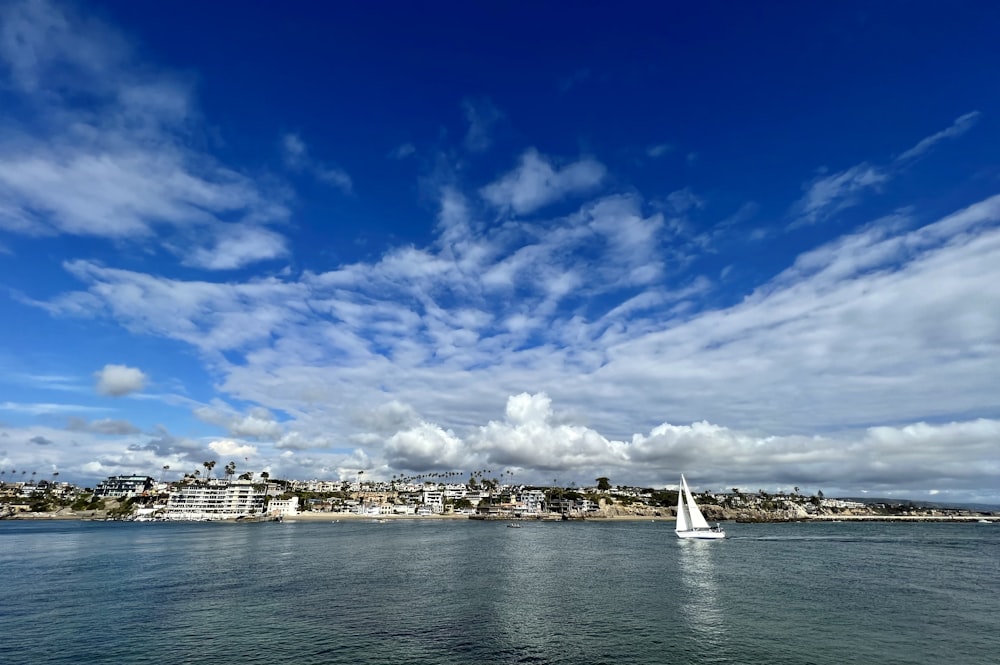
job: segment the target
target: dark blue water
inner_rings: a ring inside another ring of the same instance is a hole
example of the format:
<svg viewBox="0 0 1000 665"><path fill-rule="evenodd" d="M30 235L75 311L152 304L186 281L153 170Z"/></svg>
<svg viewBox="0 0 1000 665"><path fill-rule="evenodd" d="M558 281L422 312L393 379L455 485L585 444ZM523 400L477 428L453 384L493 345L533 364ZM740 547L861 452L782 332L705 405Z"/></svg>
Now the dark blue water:
<svg viewBox="0 0 1000 665"><path fill-rule="evenodd" d="M0 522L0 662L11 665L188 663L347 664L639 664L643 663L846 664L996 663L1000 649L1000 524L811 524L729 525L725 542L678 541L669 522L525 523L522 529L508 529L503 523L410 520L377 524L365 522L304 522L249 525L74 522Z"/></svg>

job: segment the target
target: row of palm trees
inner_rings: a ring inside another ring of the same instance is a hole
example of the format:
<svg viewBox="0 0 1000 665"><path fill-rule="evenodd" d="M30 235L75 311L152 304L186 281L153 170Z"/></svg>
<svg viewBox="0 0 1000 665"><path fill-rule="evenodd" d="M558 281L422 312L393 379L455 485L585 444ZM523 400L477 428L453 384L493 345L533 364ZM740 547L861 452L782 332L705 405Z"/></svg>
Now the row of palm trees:
<svg viewBox="0 0 1000 665"><path fill-rule="evenodd" d="M453 478L469 476L469 484L478 484L484 480L488 480L495 472L491 469L482 469L468 472L455 471L435 472L411 475L394 474L391 480L392 486L397 483L404 484L420 482L432 482L436 480L440 482ZM500 479L493 478L491 482L497 484L505 479L509 482L513 480L514 474L513 470L500 471ZM361 476L364 472L359 470L358 474L360 483Z"/></svg>
<svg viewBox="0 0 1000 665"><path fill-rule="evenodd" d="M208 460L203 462L201 466L205 469L205 475L206 480L211 479L212 470L217 466L217 460ZM225 476L227 480L231 479L236 473L236 463L232 460L222 468L224 468ZM197 480L202 474L200 469L196 468L193 472L184 474L184 479ZM249 471L238 476L238 480L253 480L254 472ZM259 475L266 483L271 475L265 471ZM171 467L165 464L162 468L165 476Z"/></svg>
<svg viewBox="0 0 1000 665"><path fill-rule="evenodd" d="M52 482L55 482L59 474L58 470L51 473ZM5 470L0 470L0 483L3 483L2 477L7 475L8 471L4 469ZM31 473L31 479L34 484L38 472L33 470ZM12 468L10 471L11 479L16 478L17 470ZM27 470L22 470L21 473L22 482L25 480L28 473Z"/></svg>

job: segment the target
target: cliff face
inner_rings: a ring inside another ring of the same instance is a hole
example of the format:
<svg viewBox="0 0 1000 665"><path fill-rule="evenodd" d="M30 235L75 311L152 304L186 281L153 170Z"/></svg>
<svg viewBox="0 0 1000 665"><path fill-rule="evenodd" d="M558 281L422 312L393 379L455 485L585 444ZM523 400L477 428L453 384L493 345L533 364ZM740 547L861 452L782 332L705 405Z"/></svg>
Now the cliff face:
<svg viewBox="0 0 1000 665"><path fill-rule="evenodd" d="M807 518L808 514L802 505L793 504L777 509L766 509L748 507L736 509L709 504L699 506L702 512L708 522L736 521L741 522L774 522L803 520ZM599 510L593 513L589 513L586 517L601 518L669 518L676 519L676 507L652 507L637 503L629 505L615 503L609 504L601 500Z"/></svg>
<svg viewBox="0 0 1000 665"><path fill-rule="evenodd" d="M808 514L804 507L800 505L791 505L780 509L766 510L753 508L730 511L725 511L732 514L731 519L740 522L769 522L796 521L808 518Z"/></svg>

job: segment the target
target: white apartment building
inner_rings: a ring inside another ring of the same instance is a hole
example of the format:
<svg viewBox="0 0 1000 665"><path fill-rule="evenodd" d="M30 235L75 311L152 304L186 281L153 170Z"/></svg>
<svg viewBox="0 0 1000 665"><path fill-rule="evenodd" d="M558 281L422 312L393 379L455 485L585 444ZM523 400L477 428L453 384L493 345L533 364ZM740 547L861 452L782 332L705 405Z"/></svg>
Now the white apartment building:
<svg viewBox="0 0 1000 665"><path fill-rule="evenodd" d="M219 481L205 485L194 485L185 487L170 494L164 516L171 520L209 520L232 519L240 517L263 514L266 492L266 486L246 480L227 481Z"/></svg>

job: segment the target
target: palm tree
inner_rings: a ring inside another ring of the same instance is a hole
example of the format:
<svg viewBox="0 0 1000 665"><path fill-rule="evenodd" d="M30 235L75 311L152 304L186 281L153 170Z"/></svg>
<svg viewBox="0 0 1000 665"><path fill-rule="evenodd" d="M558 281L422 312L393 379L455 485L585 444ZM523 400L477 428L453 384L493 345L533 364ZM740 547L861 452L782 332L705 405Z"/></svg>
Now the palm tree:
<svg viewBox="0 0 1000 665"><path fill-rule="evenodd" d="M227 480L230 480L233 475L235 475L236 465L234 461L230 461L224 468Z"/></svg>
<svg viewBox="0 0 1000 665"><path fill-rule="evenodd" d="M215 460L210 460L202 463L202 465L206 468L206 479L211 479L211 472L213 468L217 465Z"/></svg>

